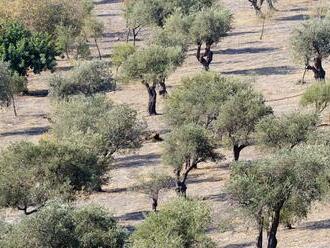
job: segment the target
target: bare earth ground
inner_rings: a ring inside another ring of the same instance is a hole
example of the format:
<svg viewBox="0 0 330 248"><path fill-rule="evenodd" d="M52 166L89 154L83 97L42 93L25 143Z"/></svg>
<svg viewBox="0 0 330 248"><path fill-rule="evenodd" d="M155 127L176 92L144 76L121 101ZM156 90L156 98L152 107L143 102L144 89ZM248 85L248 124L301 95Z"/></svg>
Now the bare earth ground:
<svg viewBox="0 0 330 248"><path fill-rule="evenodd" d="M296 66L290 58L288 49L290 33L294 27L309 16L319 1L303 0L294 0L280 1L277 5L279 11L266 21L264 40L259 40L261 25L261 21L257 20L247 0L223 0L224 4L230 8L236 17L233 31L213 49L215 54L214 61L211 66L212 70L230 76L243 77L251 81L256 89L263 93L277 114L295 111L300 111L299 98L294 96L299 95L308 85L298 85L297 81L301 78L302 68ZM94 194L88 198L79 200L79 204L99 204L107 208L117 217L121 224L131 229L144 218L145 214L150 208L150 202L146 196L128 190L136 181L138 175L147 171L161 168L161 143L145 143L141 149L133 153L118 155L116 162L116 168L110 172L111 179L110 184L104 187L105 192ZM254 247L256 231L244 225L234 231L226 231L221 228L226 216L231 214L234 207L230 202L225 191L225 186L229 176L228 162L232 159L229 151L222 151L229 156L219 164L210 163L204 164L193 173L188 184L188 195L203 199L213 208L213 223L210 234L220 247L232 248L245 247ZM50 110L50 101L48 97L43 97L43 90L47 89L47 73L30 78L30 89L36 96L17 97L19 117L14 118L11 109L0 113L0 147L4 147L12 141L21 140L30 140L37 141L48 128L49 124L46 117ZM324 203L316 205L307 220L297 224L295 229L291 230L281 229L278 234L279 242L278 247L287 248L323 248L330 247L330 204ZM109 56L113 44L119 40L125 40L125 23L121 15L122 11L121 0L98 0L96 7L96 14L105 22L107 29L104 37L101 42L102 53ZM128 103L138 111L140 116L147 122L150 129L165 133L167 128L163 116L149 117L146 114L147 95L142 85L137 84L122 85L118 91L108 95L112 100L119 103ZM195 51L193 46L184 65L180 68L169 78L168 83L170 91L178 84L182 76L187 76L199 72L201 68L194 56ZM242 151L242 159L254 159L262 154L252 147ZM16 215L15 211L7 210L1 213L5 219L10 220ZM174 196L174 193L166 193L161 195L161 203ZM159 99L158 112L163 113L163 99ZM59 66L62 70L69 63L60 61ZM330 63L326 60L325 69L330 72ZM309 73L307 79L311 85L313 76ZM235 222L243 224L249 220L242 219ZM325 114L325 122L330 118Z"/></svg>

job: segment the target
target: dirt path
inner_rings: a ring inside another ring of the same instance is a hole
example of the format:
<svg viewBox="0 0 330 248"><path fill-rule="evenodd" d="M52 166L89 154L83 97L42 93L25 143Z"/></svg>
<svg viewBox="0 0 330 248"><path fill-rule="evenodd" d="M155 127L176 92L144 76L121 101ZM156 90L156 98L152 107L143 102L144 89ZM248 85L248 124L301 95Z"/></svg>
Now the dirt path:
<svg viewBox="0 0 330 248"><path fill-rule="evenodd" d="M289 56L288 43L291 30L307 16L315 1L300 0L282 1L277 5L279 10L272 18L266 22L266 31L263 41L259 40L261 24L255 17L254 13L246 0L223 0L225 4L230 7L236 18L234 28L230 35L213 48L215 54L211 69L225 75L242 77L250 80L258 91L262 92L277 113L281 113L299 110L299 97L291 97L299 94L307 87L295 84L301 75L301 68L294 65ZM144 218L145 212L150 209L150 202L144 195L129 191L128 188L134 184L138 175L149 170L158 170L161 166L161 145L157 143L147 143L136 153L120 155L116 161L117 168L110 172L111 182L104 188L105 192L95 194L87 199L81 200L79 204L96 203L108 208L119 220L125 227L132 228ZM225 151L229 159L218 164L209 163L204 164L193 173L188 184L188 195L202 198L209 203L213 210L214 222L210 234L218 243L218 247L234 248L241 247L254 247L256 233L253 228L249 229L239 228L234 232L227 232L221 233L221 219L232 207L225 192L225 185L229 175L228 162L232 156ZM48 122L44 117L49 111L49 99L45 97L18 97L20 118L13 118L10 111L0 114L0 142L1 146L5 145L14 140L28 139L37 140L42 132L47 130ZM330 241L330 205L323 205L315 208L307 220L297 225L296 230L281 230L279 234L279 247L316 248L329 247ZM119 40L125 40L125 23L121 15L121 2L117 0L98 0L95 12L106 25L105 37L101 41L102 54L109 55L113 44ZM112 100L119 103L128 103L138 111L141 118L145 119L150 129L164 132L167 128L162 115L151 117L146 116L146 107L147 97L144 87L139 84L134 85L122 85L118 91L108 95ZM194 48L191 49L183 67L179 68L168 80L169 90L173 89L179 82L180 78L202 71L194 56ZM45 88L46 74L32 79L31 87L40 90ZM242 151L242 159L254 159L261 154L252 147ZM165 201L174 196L173 192L162 195L161 202ZM158 112L163 113L163 100L159 99ZM324 67L330 71L330 66L328 62ZM308 80L313 79L309 73ZM271 100L284 99L277 101Z"/></svg>

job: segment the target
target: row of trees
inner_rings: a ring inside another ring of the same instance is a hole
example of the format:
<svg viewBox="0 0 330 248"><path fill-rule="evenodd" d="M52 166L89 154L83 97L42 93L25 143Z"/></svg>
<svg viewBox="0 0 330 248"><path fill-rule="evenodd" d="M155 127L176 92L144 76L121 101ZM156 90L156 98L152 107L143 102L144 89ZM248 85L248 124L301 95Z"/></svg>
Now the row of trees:
<svg viewBox="0 0 330 248"><path fill-rule="evenodd" d="M14 224L9 224L1 223L0 230L0 246L11 248L31 248L35 247L56 248L64 247L81 248L117 248L130 247L134 248L171 247L175 248L188 247L193 247L214 248L215 244L205 234L211 221L210 214L210 209L200 202L192 200L176 199L166 204L160 212L150 214L142 224L129 236L127 231L119 226L114 218L104 209L93 206L78 208L74 208L69 204L58 201L53 201L49 202L38 212L35 215L23 218L20 223Z"/></svg>
<svg viewBox="0 0 330 248"><path fill-rule="evenodd" d="M150 115L156 115L156 100L157 96L156 87L160 87L159 95L165 96L167 93L165 82L170 73L183 63L189 45L193 44L197 46L197 50L196 55L197 59L207 71L213 59L213 53L211 50L211 46L225 36L231 27L232 17L231 13L221 5L217 5L214 1L210 0L200 1L167 1L149 0L131 1L129 0L125 2L125 16L129 30L133 32L134 44L137 35L142 28L149 28L151 31L150 47L135 49L128 49L129 45L124 45L116 47L114 54L124 54L125 56L122 61L118 66L122 76L127 80L139 80L146 86L149 97L148 111ZM205 52L201 53L201 47L205 43ZM130 51L130 54L125 53L124 51Z"/></svg>

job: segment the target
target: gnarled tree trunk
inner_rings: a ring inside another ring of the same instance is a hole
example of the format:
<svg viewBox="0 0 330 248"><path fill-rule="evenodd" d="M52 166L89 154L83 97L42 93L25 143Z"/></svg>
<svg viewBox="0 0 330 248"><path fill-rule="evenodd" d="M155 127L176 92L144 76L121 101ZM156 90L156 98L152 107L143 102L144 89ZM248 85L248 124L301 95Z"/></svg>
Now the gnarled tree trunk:
<svg viewBox="0 0 330 248"><path fill-rule="evenodd" d="M271 226L269 231L268 244L267 248L276 248L277 246L277 240L276 236L279 224L280 224L280 213L284 203L284 201L282 201L275 210L274 213L274 215Z"/></svg>
<svg viewBox="0 0 330 248"><path fill-rule="evenodd" d="M240 156L240 152L248 145L234 145L233 147L234 161L238 161Z"/></svg>
<svg viewBox="0 0 330 248"><path fill-rule="evenodd" d="M322 58L323 57L319 56L314 59L314 66L307 65L306 69L311 70L312 70L314 74L314 78L317 80L325 80L325 77L326 73L324 69L323 70L322 62Z"/></svg>
<svg viewBox="0 0 330 248"><path fill-rule="evenodd" d="M213 52L211 51L211 47L212 43L210 42L206 44L205 50L203 54L201 54L201 48L202 44L200 43L198 43L197 51L196 56L197 60L201 63L206 71L210 70L209 69L209 66L213 59Z"/></svg>

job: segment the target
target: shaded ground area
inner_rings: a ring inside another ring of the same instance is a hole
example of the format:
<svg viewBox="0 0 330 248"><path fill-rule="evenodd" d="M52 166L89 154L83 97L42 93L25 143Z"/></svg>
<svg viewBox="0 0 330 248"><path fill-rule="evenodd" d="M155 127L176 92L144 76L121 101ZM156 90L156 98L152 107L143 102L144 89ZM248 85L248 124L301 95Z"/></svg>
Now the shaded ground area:
<svg viewBox="0 0 330 248"><path fill-rule="evenodd" d="M300 111L299 102L299 95L312 81L311 73L307 74L308 85L296 85L302 74L302 67L296 66L291 59L289 53L289 37L293 27L308 17L311 9L317 1L300 0L284 1L279 1L277 7L280 11L273 14L272 18L266 20L264 40L260 40L261 21L257 19L247 0L222 0L229 7L235 15L235 24L231 34L213 48L215 55L210 69L226 75L241 77L251 82L258 91L262 92L277 114L293 111ZM150 200L144 195L129 190L137 181L139 174L161 169L161 143L145 143L142 148L134 153L118 155L115 162L115 169L110 171L110 184L104 187L104 192L96 193L86 199L81 199L77 204L98 204L107 208L114 214L121 224L131 230L144 219L150 208ZM254 247L256 232L253 227L248 228L250 221L243 219L237 221L242 225L234 231L222 232L221 224L223 215L234 208L227 195L225 188L230 172L228 162L233 158L228 151L222 151L227 155L227 159L219 164L209 163L202 164L198 169L194 171L188 182L188 195L199 198L207 202L212 208L214 222L210 230L210 235L217 243L218 247L228 248L249 247ZM50 103L47 94L47 74L30 77L30 85L31 95L17 98L19 117L15 119L11 110L0 113L0 146L2 147L15 140L28 140L37 141L49 126L47 116L50 111ZM279 247L288 248L322 248L329 247L330 241L330 204L317 204L307 220L297 224L295 230L287 230L281 229L279 233ZM121 16L122 11L121 0L98 0L96 7L96 15L105 22L106 30L105 35L100 44L102 55L110 56L113 43L126 40L125 22ZM140 117L147 122L150 129L165 133L169 130L162 116L148 117L146 113L147 95L144 87L138 83L136 84L121 85L119 91L109 93L109 97L115 102L129 104L137 110ZM195 47L191 47L184 66L178 69L168 80L169 93L178 85L181 77L189 76L202 70L195 57ZM261 152L252 147L242 150L242 159L254 159L261 156ZM174 191L161 195L160 204L175 196ZM72 67L66 62L61 60L59 70L66 71ZM7 209L2 215L10 220L16 213ZM158 112L163 113L164 99L159 98ZM330 65L326 61L325 68L330 72Z"/></svg>

